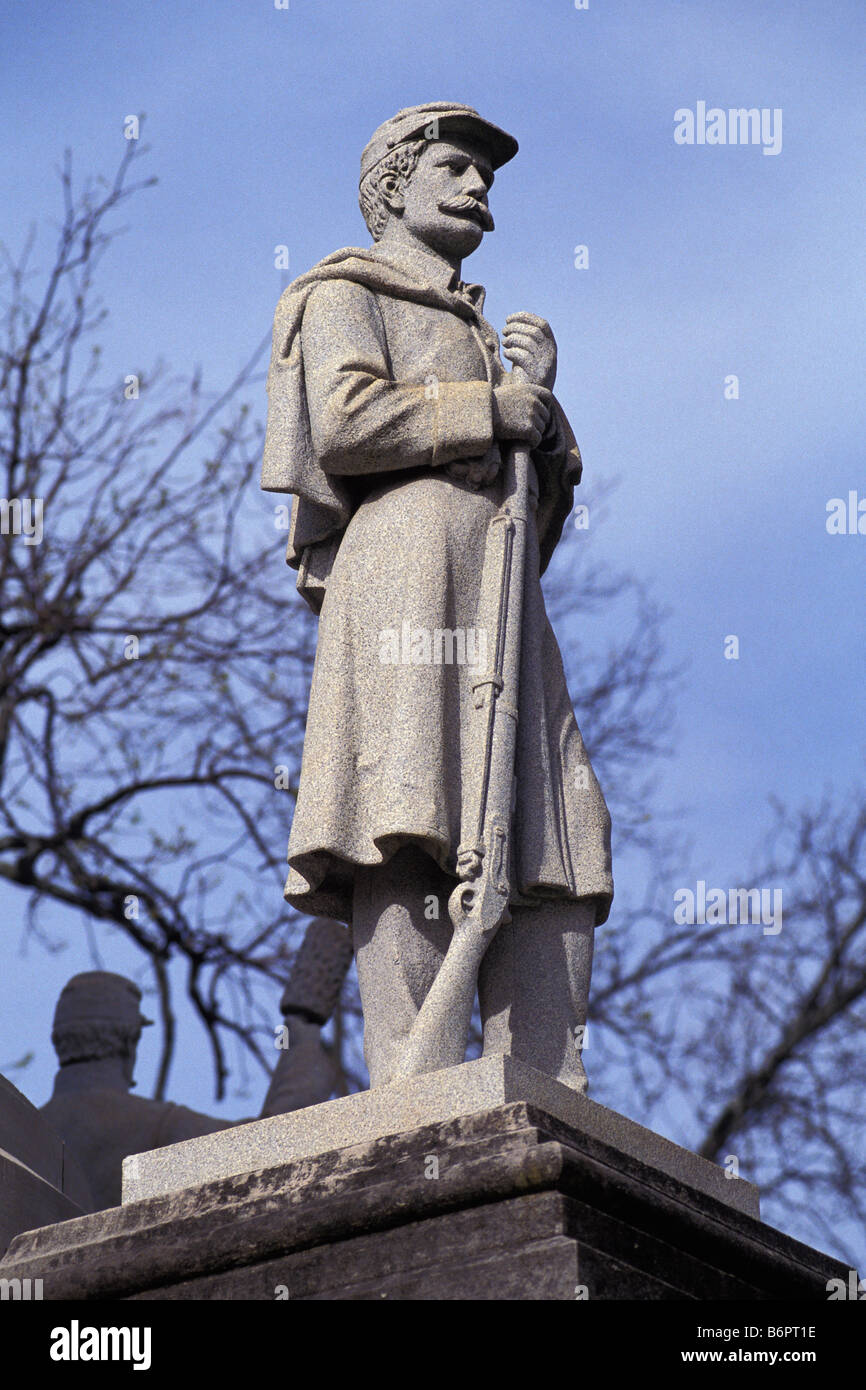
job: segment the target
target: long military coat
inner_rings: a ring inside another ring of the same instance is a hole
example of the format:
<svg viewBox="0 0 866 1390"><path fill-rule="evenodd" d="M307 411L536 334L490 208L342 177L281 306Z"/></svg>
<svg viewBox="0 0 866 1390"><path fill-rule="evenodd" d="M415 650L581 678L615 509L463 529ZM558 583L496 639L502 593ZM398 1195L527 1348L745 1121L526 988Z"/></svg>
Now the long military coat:
<svg viewBox="0 0 866 1390"><path fill-rule="evenodd" d="M467 727L486 636L477 629L477 607L487 528L501 501L502 474L488 487L471 484L463 461L495 451L491 390L505 378L497 335L482 315L484 290L458 281L450 267L431 254L350 248L327 258L283 293L275 318L263 487L296 494L288 559L299 571L298 586L321 616L299 790L289 843L286 898L299 909L351 921L354 868L384 862L404 843L421 843L444 869L454 872L458 847L470 827ZM573 714L558 647L544 609L540 579L572 506L581 460L565 416L557 404L545 438L533 454L538 486L537 525L528 540L516 771L515 897L595 898L598 923L606 919L612 895L609 814Z"/></svg>

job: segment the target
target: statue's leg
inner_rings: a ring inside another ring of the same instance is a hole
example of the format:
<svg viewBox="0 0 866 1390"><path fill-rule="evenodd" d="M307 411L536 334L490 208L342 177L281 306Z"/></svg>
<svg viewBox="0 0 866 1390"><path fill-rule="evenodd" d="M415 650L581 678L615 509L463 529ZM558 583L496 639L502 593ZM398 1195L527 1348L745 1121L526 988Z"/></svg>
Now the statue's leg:
<svg viewBox="0 0 866 1390"><path fill-rule="evenodd" d="M586 1091L587 1081L580 1051L584 1039L594 943L595 899L545 903L535 907L514 907L512 922L499 929L482 963L479 978L479 998L483 1028L483 1055L507 1053L578 1091Z"/></svg>
<svg viewBox="0 0 866 1390"><path fill-rule="evenodd" d="M360 868L356 873L353 901L353 937L364 1024L364 1052L372 1088L388 1083L409 1031L447 951L452 932L447 906L449 890L454 883L422 848L412 845L403 847L384 865Z"/></svg>

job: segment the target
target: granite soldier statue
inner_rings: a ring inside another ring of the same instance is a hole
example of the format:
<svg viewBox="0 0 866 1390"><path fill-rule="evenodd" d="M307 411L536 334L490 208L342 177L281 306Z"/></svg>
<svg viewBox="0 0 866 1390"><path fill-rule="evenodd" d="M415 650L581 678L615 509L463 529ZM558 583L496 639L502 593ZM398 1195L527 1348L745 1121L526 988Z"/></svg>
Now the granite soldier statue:
<svg viewBox="0 0 866 1390"><path fill-rule="evenodd" d="M140 1012L141 991L133 981L108 971L90 971L72 977L63 988L56 1007L52 1036L60 1065L51 1098L40 1110L65 1142L84 1171L92 1194L94 1211L121 1204L122 1160L127 1156L227 1128L232 1123L168 1102L130 1094L142 1028L152 1023Z"/></svg>
<svg viewBox="0 0 866 1390"><path fill-rule="evenodd" d="M121 1203L123 1158L245 1123L216 1118L171 1102L131 1094L140 1035L150 1021L140 1012L141 990L132 980L108 971L90 971L72 977L63 988L56 1007L52 1035L59 1063L51 1098L40 1110L66 1144L86 1177L93 1211ZM328 1100L337 1084L335 1063L322 1046L320 1030L333 1012L351 958L345 928L335 921L319 919L310 926L294 961L281 1003L285 1031L261 1112L262 1119Z"/></svg>
<svg viewBox="0 0 866 1390"><path fill-rule="evenodd" d="M556 345L547 322L528 312L508 316L501 348L515 370L504 371L496 332L483 316L484 289L461 279L462 263L494 226L487 201L495 170L516 154L517 141L463 104L435 103L402 111L378 128L361 155L360 205L374 245L335 252L298 279L282 295L275 316L262 487L295 495L288 553L301 591L320 619L299 792L289 844L286 898L302 911L326 913L352 925L371 1085L463 1060L466 1002L449 1015L424 1020L425 999L466 989L465 971L451 969L462 928L472 915L473 888L493 873L505 900L474 959L485 1054L509 1053L581 1091L587 1086L579 1048L586 1017L594 928L608 917L612 895L609 816L570 704L558 646L546 616L540 581L571 508L582 465L572 431L555 397ZM504 816L484 827L484 805L513 773L513 794ZM506 633L520 637L512 690L502 678ZM508 760L490 755L499 728L516 730ZM521 545L501 564L499 537L516 523ZM522 457L527 525L512 505Z"/></svg>

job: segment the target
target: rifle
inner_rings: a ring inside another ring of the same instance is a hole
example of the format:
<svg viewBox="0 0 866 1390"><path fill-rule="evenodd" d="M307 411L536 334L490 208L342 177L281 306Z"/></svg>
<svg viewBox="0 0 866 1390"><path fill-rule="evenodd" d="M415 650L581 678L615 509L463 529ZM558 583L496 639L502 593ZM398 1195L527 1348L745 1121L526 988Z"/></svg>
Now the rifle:
<svg viewBox="0 0 866 1390"><path fill-rule="evenodd" d="M503 502L488 528L479 599L479 628L488 634L489 669L473 683L472 738L469 763L475 782L472 795L473 827L471 836L458 847L458 883L448 901L454 932L443 962L413 1024L393 1079L400 1079L458 1064L464 1060L481 961L499 927L510 921L509 902L513 864L512 840L515 800L515 768L527 528L530 518L530 479L533 467L528 448L515 445L507 453ZM513 367L511 375L525 379L520 369Z"/></svg>

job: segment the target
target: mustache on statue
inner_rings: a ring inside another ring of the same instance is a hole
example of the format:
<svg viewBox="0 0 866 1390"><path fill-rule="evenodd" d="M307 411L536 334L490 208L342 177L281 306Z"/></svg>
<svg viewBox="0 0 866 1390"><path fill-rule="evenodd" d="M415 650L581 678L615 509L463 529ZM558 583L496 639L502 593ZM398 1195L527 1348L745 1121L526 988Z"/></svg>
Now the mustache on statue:
<svg viewBox="0 0 866 1390"><path fill-rule="evenodd" d="M487 205L468 195L462 195L442 201L438 205L439 210L445 212L470 213L474 214L485 231L494 231L494 220Z"/></svg>

